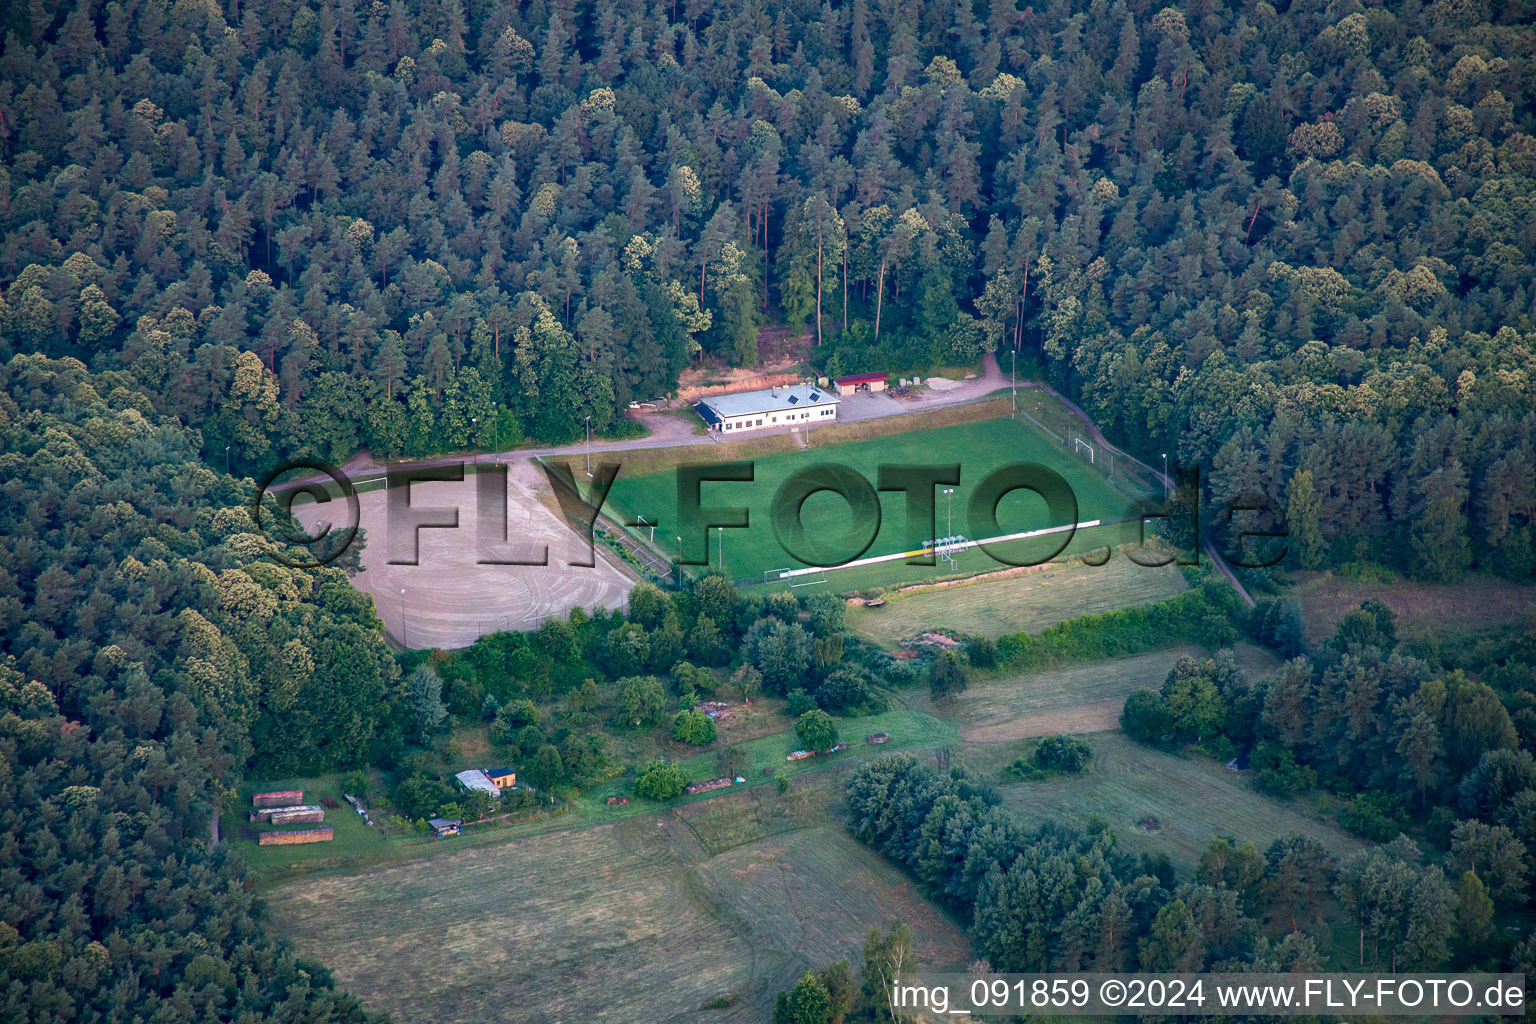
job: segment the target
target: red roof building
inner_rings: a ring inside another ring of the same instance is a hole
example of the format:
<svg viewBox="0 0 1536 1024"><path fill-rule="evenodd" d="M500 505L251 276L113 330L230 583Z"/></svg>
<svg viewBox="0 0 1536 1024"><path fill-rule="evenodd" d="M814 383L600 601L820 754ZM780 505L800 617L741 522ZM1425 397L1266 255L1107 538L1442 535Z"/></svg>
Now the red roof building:
<svg viewBox="0 0 1536 1024"><path fill-rule="evenodd" d="M849 375L837 378L834 381L840 395L846 396L853 394L857 391L865 391L878 392L886 390L888 383L889 375L884 373L866 373Z"/></svg>

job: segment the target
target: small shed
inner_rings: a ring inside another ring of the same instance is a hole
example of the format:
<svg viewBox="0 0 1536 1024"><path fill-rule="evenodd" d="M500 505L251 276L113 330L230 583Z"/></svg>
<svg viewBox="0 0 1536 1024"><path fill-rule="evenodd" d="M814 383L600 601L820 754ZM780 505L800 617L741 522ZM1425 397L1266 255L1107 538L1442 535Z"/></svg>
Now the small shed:
<svg viewBox="0 0 1536 1024"><path fill-rule="evenodd" d="M509 768L503 767L499 767L486 770L485 774L489 777L490 781L500 790L514 787L516 783L516 773Z"/></svg>
<svg viewBox="0 0 1536 1024"><path fill-rule="evenodd" d="M455 778L464 789L470 791L480 790L494 797L500 797L501 789L491 780L487 773L479 769L467 769L456 774Z"/></svg>
<svg viewBox="0 0 1536 1024"><path fill-rule="evenodd" d="M882 392L887 389L889 377L886 373L865 373L844 376L835 379L835 383L841 396L848 396L860 391L877 392Z"/></svg>
<svg viewBox="0 0 1536 1024"><path fill-rule="evenodd" d="M450 819L434 818L429 820L428 824L432 831L434 836L440 838L458 835L462 832L462 819Z"/></svg>

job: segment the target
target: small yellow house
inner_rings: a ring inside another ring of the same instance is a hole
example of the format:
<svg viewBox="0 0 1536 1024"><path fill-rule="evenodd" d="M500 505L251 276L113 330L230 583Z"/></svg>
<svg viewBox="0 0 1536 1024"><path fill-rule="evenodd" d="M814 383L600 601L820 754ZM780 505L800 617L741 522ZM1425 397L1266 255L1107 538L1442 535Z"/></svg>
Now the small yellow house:
<svg viewBox="0 0 1536 1024"><path fill-rule="evenodd" d="M515 772L508 768L500 767L487 770L485 773L498 789L502 790L514 787L516 782Z"/></svg>

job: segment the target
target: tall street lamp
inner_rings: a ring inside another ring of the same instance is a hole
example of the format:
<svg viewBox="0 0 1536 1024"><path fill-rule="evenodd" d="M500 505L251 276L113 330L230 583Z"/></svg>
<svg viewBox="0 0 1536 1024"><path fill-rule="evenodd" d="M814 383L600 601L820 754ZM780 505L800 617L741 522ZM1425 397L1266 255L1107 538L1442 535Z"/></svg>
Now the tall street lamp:
<svg viewBox="0 0 1536 1024"><path fill-rule="evenodd" d="M586 474L590 479L592 476L590 465L590 457L591 453L590 444L590 414L586 418L586 445L587 449L586 456Z"/></svg>
<svg viewBox="0 0 1536 1024"><path fill-rule="evenodd" d="M943 491L946 496L947 518L946 541L946 548L948 545L948 539L953 537L952 520L952 496L954 492L954 488L947 488Z"/></svg>
<svg viewBox="0 0 1536 1024"><path fill-rule="evenodd" d="M400 592L401 596L402 628L402 646L408 650L408 637L406 621L406 588L401 588Z"/></svg>
<svg viewBox="0 0 1536 1024"><path fill-rule="evenodd" d="M1164 469L1163 476L1165 487L1165 498L1169 496L1171 492L1171 486L1168 473L1167 453L1162 453L1162 457L1164 464Z"/></svg>
<svg viewBox="0 0 1536 1024"><path fill-rule="evenodd" d="M227 475L232 475L231 466L231 445L226 445L226 469Z"/></svg>

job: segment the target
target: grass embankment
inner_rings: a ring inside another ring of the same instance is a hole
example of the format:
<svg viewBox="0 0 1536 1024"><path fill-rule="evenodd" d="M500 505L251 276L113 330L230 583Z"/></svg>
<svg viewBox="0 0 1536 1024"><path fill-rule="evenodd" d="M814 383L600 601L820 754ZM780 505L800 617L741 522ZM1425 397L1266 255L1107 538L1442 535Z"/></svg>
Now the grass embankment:
<svg viewBox="0 0 1536 1024"><path fill-rule="evenodd" d="M1183 592L1188 584L1175 566L1148 568L1136 564L1119 551L1105 565L1096 567L1073 561L970 578L955 583L884 594L887 603L880 608L850 607L846 624L852 631L890 650L901 641L925 630L946 628L993 637L1021 631L1034 633L1071 618L1159 601Z"/></svg>

